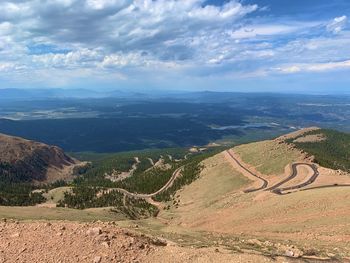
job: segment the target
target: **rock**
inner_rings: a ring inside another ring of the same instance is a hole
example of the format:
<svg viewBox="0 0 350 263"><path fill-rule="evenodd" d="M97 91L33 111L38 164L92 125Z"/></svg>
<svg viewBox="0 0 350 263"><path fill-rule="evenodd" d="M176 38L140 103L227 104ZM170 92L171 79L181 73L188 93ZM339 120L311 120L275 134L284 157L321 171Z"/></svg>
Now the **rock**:
<svg viewBox="0 0 350 263"><path fill-rule="evenodd" d="M336 255L333 253L326 253L327 257L332 258L334 258Z"/></svg>
<svg viewBox="0 0 350 263"><path fill-rule="evenodd" d="M102 259L102 257L101 256L97 256L95 257L94 258L93 263L100 263Z"/></svg>
<svg viewBox="0 0 350 263"><path fill-rule="evenodd" d="M304 253L302 253L304 252L296 248L294 250L293 248L294 257L299 257L303 256Z"/></svg>
<svg viewBox="0 0 350 263"><path fill-rule="evenodd" d="M294 255L293 251L289 250L286 250L285 252L285 256L289 257L293 257Z"/></svg>
<svg viewBox="0 0 350 263"><path fill-rule="evenodd" d="M303 254L304 253L300 250L296 248L292 249L289 249L285 251L285 255L289 257L292 257L297 258L302 256Z"/></svg>
<svg viewBox="0 0 350 263"><path fill-rule="evenodd" d="M165 246L167 245L167 241L165 239L157 238L153 238L152 240L151 238L151 242L153 245L160 246Z"/></svg>
<svg viewBox="0 0 350 263"><path fill-rule="evenodd" d="M269 241L265 241L263 244L265 245L263 246L273 246L273 243Z"/></svg>
<svg viewBox="0 0 350 263"><path fill-rule="evenodd" d="M14 238L20 237L20 233L17 232L17 233L12 234L11 237Z"/></svg>
<svg viewBox="0 0 350 263"><path fill-rule="evenodd" d="M99 235L98 235L96 239L99 241L109 241L110 240L107 234L101 234Z"/></svg>
<svg viewBox="0 0 350 263"><path fill-rule="evenodd" d="M234 246L234 248L233 246L234 250L239 251L241 251L241 248L238 246Z"/></svg>
<svg viewBox="0 0 350 263"><path fill-rule="evenodd" d="M102 241L101 245L107 248L111 247L110 246L110 242L105 242L107 241L103 242Z"/></svg>
<svg viewBox="0 0 350 263"><path fill-rule="evenodd" d="M143 243L139 245L139 247L140 249L144 249L145 247L145 245Z"/></svg>
<svg viewBox="0 0 350 263"><path fill-rule="evenodd" d="M97 236L101 234L102 234L102 232L101 228L97 227L93 227L95 228L91 228L86 231L86 234L90 236Z"/></svg>
<svg viewBox="0 0 350 263"><path fill-rule="evenodd" d="M249 239L248 241L247 239L247 244L251 245L255 245L260 246L262 245L262 242L256 239Z"/></svg>

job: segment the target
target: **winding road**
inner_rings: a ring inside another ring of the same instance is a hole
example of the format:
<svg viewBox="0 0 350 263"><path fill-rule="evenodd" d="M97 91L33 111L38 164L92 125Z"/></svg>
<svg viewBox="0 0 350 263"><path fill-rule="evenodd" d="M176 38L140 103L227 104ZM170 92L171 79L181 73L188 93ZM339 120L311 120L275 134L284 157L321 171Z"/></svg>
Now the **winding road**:
<svg viewBox="0 0 350 263"><path fill-rule="evenodd" d="M262 183L261 187L257 188L253 188L244 190L245 193L248 193L258 191L264 189L268 186L268 181L265 179L255 174L241 164L233 155L229 150L226 150L226 151L231 158L243 169L250 174L255 177L262 181Z"/></svg>
<svg viewBox="0 0 350 263"><path fill-rule="evenodd" d="M171 177L164 186L155 192L153 193L148 194L132 193L124 189L120 188L110 188L106 191L112 191L114 190L119 192L127 196L140 199L148 199L156 195L165 191L172 186L173 183L176 179L178 177L181 175L181 172L183 168L183 166L178 168L173 172L173 173Z"/></svg>
<svg viewBox="0 0 350 263"><path fill-rule="evenodd" d="M313 170L313 174L312 175L308 180L304 182L293 186L281 188L274 187L272 190L273 193L280 194L287 194L291 192L283 193L282 192L286 191L299 189L313 183L317 178L319 175L316 165L312 164L304 163L295 163L293 164L292 165L292 172L291 176L286 179L288 181L297 176L297 167L300 165L304 165L308 166Z"/></svg>
<svg viewBox="0 0 350 263"><path fill-rule="evenodd" d="M282 192L287 191L299 189L313 183L317 178L319 175L319 173L316 165L307 163L293 163L292 166L292 171L291 175L274 185L268 188L267 189L268 183L268 181L260 176L257 175L252 172L243 165L241 164L239 160L237 160L229 150L226 150L227 154L243 169L251 175L257 178L261 181L262 181L262 185L258 188L253 188L244 190L244 193L249 193L261 190L270 191L273 193L280 195L288 194L291 192L284 193ZM310 178L306 181L302 183L288 187L281 188L279 187L286 183L298 176L298 172L297 168L302 165L304 166L308 166L312 169L313 173Z"/></svg>

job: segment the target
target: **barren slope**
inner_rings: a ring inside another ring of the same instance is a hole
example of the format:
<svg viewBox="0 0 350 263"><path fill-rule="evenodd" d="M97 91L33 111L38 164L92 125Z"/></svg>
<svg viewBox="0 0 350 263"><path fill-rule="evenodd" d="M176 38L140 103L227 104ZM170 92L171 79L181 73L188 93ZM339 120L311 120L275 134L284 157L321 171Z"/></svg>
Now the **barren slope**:
<svg viewBox="0 0 350 263"><path fill-rule="evenodd" d="M63 150L55 146L51 146L41 143L27 140L17 137L8 136L0 133L0 174L18 181L31 182L50 182L62 179L69 179L71 176L73 167L79 162L71 158L64 153Z"/></svg>
<svg viewBox="0 0 350 263"><path fill-rule="evenodd" d="M188 262L252 262L288 262L281 259L274 260L258 255L248 255L233 253L229 250L209 248L186 248L178 246L163 239L148 237L138 233L123 229L115 225L114 222L108 223L99 222L95 223L53 222L49 223L41 222L34 223L28 222L24 223L12 222L0 222L0 262L30 262L35 263L48 262L46 263L57 262L84 262L94 263L117 262Z"/></svg>

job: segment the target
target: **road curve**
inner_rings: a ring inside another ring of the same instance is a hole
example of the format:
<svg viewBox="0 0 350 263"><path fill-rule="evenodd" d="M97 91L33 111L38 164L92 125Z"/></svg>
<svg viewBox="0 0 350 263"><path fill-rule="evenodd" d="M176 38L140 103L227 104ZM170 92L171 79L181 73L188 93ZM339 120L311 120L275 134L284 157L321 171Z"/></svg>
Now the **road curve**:
<svg viewBox="0 0 350 263"><path fill-rule="evenodd" d="M243 169L253 176L257 178L261 181L262 181L262 185L258 188L255 188L247 189L242 192L247 193L258 191L264 189L268 186L268 181L265 179L255 174L241 164L232 154L229 150L226 150L226 151L231 158Z"/></svg>
<svg viewBox="0 0 350 263"><path fill-rule="evenodd" d="M155 192L154 193L146 194L132 193L124 189L120 188L112 188L108 190L115 190L121 193L130 197L142 199L145 199L150 198L166 190L170 187L171 187L176 178L181 175L181 172L183 168L183 166L178 168L173 172L173 173L171 177L164 186Z"/></svg>
<svg viewBox="0 0 350 263"><path fill-rule="evenodd" d="M281 182L277 184L279 186L275 187L276 185L272 187L271 192L281 195L290 193L291 192L283 193L282 192L286 191L299 189L313 183L317 178L319 175L319 173L316 165L307 163L295 163L293 164L292 165L292 172L291 176L290 176ZM284 183L292 179L297 176L297 167L300 165L305 165L310 167L313 171L313 173L311 177L306 181L297 185L291 186L290 187L278 188L278 187L283 184L280 183Z"/></svg>
<svg viewBox="0 0 350 263"><path fill-rule="evenodd" d="M311 164L305 163L294 163L290 166L292 167L292 171L291 175L286 178L285 179L270 187L264 190L267 191L272 191L276 189L282 185L293 179L298 175L297 170L297 166L303 165L311 167L314 172L316 168L316 172L318 168L314 167L313 168Z"/></svg>

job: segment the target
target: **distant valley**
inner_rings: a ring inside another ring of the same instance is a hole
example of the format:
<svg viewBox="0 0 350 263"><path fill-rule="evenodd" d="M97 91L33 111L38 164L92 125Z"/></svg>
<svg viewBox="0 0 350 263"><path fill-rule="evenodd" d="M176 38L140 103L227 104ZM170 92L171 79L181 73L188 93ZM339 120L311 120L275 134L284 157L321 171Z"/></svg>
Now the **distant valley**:
<svg viewBox="0 0 350 263"><path fill-rule="evenodd" d="M65 96L55 95L50 95L41 94L31 97L4 97L0 99L0 132L59 146L68 152L87 152L110 153L153 148L190 147L194 145L205 145L213 142L221 144L248 142L254 140L266 139L304 127L313 126L336 129L344 131L350 131L350 107L348 97L331 96L293 95L254 93L250 94L238 93L203 92L193 93L164 93L140 96L115 92L113 96L106 94L97 98L87 92L85 98L76 98L69 93ZM63 95L65 91L59 91Z"/></svg>
<svg viewBox="0 0 350 263"><path fill-rule="evenodd" d="M114 98L26 100L6 100L1 104L0 135L0 218L4 218L3 225L15 230L22 228L31 231L29 225L7 220L54 220L58 223L41 226L47 232L59 231L53 240L60 242L69 238L64 229L70 229L69 242L85 239L84 243L95 246L99 254L104 249L120 249L125 256L131 247L133 252L146 258L156 252L170 259L174 248L190 258L189 253L214 260L227 257L227 263L243 257L247 260L285 262L291 260L349 260L349 216L350 162L349 109L347 98L310 96L289 98L284 95L260 94L211 94L209 98L203 93L170 98L155 98L143 100ZM108 236L112 231L125 243L131 235L136 246L131 245L119 247L112 236ZM20 232L21 239L16 240L21 244L32 236ZM133 230L132 234L117 231L118 227ZM83 229L87 233L79 236L74 229ZM5 115L15 113L23 118L10 118ZM83 225L75 222L94 222ZM9 231L6 238L13 238ZM73 222L63 224L60 220ZM201 248L204 254L197 252Z"/></svg>

